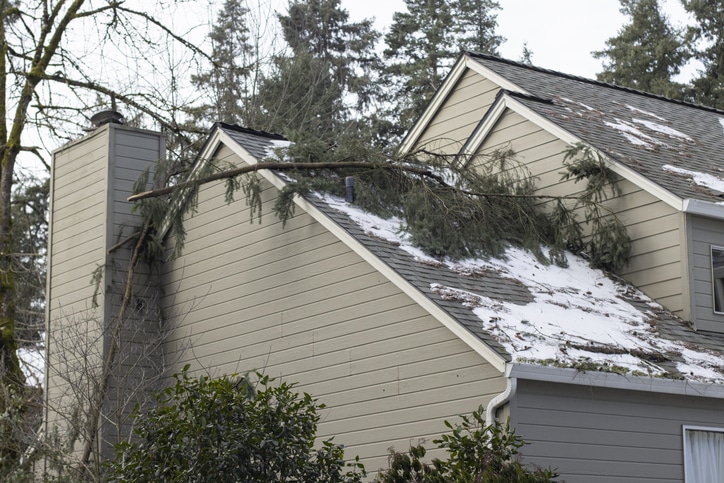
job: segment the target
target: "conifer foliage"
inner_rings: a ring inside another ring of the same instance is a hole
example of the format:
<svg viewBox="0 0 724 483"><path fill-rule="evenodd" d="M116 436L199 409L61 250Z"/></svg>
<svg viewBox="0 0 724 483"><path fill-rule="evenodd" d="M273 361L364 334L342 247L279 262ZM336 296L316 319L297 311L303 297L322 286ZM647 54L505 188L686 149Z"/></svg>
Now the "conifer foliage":
<svg viewBox="0 0 724 483"><path fill-rule="evenodd" d="M397 135L411 127L413 122L417 119L462 50L471 50L496 55L503 38L494 32L497 26L496 11L500 8L498 3L490 0L405 0L407 12L396 12L393 17L393 23L385 38L386 47L384 51L385 65L382 72L389 90L390 102L394 103L393 124L398 127Z"/></svg>
<svg viewBox="0 0 724 483"><path fill-rule="evenodd" d="M289 134L291 130L312 134L331 143L347 125L352 107L361 110L369 100L371 87L369 77L375 61L374 45L378 35L372 27L371 19L355 23L350 22L348 12L340 6L340 0L291 0L286 14L278 14L283 36L289 50L275 56L271 70L264 78L260 86L259 95L263 113L262 126L254 126L265 130Z"/></svg>
<svg viewBox="0 0 724 483"><path fill-rule="evenodd" d="M695 17L696 24L687 31L687 40L691 45L694 57L702 63L704 68L692 82L692 99L698 102L724 111L724 7L720 1L683 0L684 8Z"/></svg>
<svg viewBox="0 0 724 483"><path fill-rule="evenodd" d="M594 57L604 59L604 70L597 75L598 80L674 98L683 98L685 88L671 79L676 76L687 59L687 50L681 38L681 33L671 26L666 16L662 13L658 0L621 0L621 12L630 18L630 23L624 26L616 36L607 40L605 49L593 53Z"/></svg>

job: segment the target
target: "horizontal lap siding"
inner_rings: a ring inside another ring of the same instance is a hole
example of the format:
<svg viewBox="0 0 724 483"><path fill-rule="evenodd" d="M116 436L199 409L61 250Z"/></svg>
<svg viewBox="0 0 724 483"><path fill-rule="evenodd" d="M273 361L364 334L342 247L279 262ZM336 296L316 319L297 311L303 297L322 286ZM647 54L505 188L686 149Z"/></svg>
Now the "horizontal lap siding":
<svg viewBox="0 0 724 483"><path fill-rule="evenodd" d="M300 209L284 228L270 211L277 191L264 181L263 223L249 224L249 211L242 199L226 206L223 183L202 188L197 214L186 220L187 238L182 257L164 266L165 311L174 329L166 345L168 357L216 375L255 370L295 383L327 405L319 429L319 437L335 436L335 441L345 444L348 457L359 454L370 471L387 465L387 450L392 445L403 451L422 437L429 441L446 430L442 421L476 408L504 389L502 375L338 239ZM219 155L234 161L227 149Z"/></svg>
<svg viewBox="0 0 724 483"><path fill-rule="evenodd" d="M497 85L469 69L450 94L416 143L416 149L424 148L445 154L453 154L457 153L483 117L486 111L492 104L499 89Z"/></svg>
<svg viewBox="0 0 724 483"><path fill-rule="evenodd" d="M523 448L524 462L557 468L561 480L580 482L683 482L683 469L682 424L724 427L724 418L720 400L598 388L581 385L570 385L518 380L511 418L517 433L530 444Z"/></svg>
<svg viewBox="0 0 724 483"><path fill-rule="evenodd" d="M693 300L696 328L703 330L709 330L724 332L724 315L714 313L713 306L711 252L711 246L724 247L724 224L719 220L715 220L699 217L689 216L688 221L691 227L692 246L691 250L692 280L694 288L694 295Z"/></svg>
<svg viewBox="0 0 724 483"><path fill-rule="evenodd" d="M607 201L606 205L615 211L626 226L632 243L630 262L620 274L647 294L677 314L686 316L686 305L684 288L686 281L683 272L682 254L685 249L683 243L681 215L673 208L627 180L619 179L618 186L620 195ZM551 134L509 109L501 117L478 151L479 155L488 155L497 150L513 149L514 155L512 166L518 165L526 170L534 178L539 194L562 196L575 195L585 188L585 182L561 181L565 169L564 158L567 145Z"/></svg>
<svg viewBox="0 0 724 483"><path fill-rule="evenodd" d="M72 424L71 417L80 400L87 400L88 394L80 394L78 389L86 384L78 384L80 375L93 374L101 366L102 340L102 308L93 308L92 299L95 287L91 282L93 271L105 260L105 252L107 133L97 133L54 154L52 178L52 208L49 240L48 309L47 430L60 429L61 433Z"/></svg>

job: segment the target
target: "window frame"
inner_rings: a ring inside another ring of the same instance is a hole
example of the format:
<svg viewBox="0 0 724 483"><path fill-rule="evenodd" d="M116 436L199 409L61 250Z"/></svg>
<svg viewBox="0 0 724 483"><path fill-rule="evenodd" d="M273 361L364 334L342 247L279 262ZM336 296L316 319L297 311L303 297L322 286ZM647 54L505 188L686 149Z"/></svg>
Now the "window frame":
<svg viewBox="0 0 724 483"><path fill-rule="evenodd" d="M682 425L682 432L684 459L684 479L685 483L692 483L687 481L687 466L693 465L692 460L691 450L687 440L687 431L715 432L724 434L724 427L712 427L704 426L686 425Z"/></svg>
<svg viewBox="0 0 724 483"><path fill-rule="evenodd" d="M724 315L724 293L722 293L722 297L719 301L720 310L717 310L717 277L715 277L714 256L714 252L715 250L722 253L722 256L724 256L724 247L711 244L710 247L710 261L712 296L712 309L714 314ZM724 266L719 268L724 271ZM722 276L721 279L724 279Z"/></svg>

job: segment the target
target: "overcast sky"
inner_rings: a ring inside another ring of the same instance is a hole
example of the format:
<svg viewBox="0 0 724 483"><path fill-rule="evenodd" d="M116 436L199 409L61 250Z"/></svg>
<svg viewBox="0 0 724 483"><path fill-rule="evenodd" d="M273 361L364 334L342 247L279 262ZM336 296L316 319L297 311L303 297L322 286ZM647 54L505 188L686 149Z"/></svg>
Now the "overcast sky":
<svg viewBox="0 0 724 483"><path fill-rule="evenodd" d="M498 0L501 6L498 16L498 33L508 39L500 49L503 57L515 60L520 59L525 40L533 54L532 60L535 65L571 74L592 78L601 70L601 62L591 56L591 51L604 49L606 39L615 35L627 18L619 12L620 4L618 0ZM385 31L392 22L392 16L395 11L403 11L405 4L403 0L342 0L342 5L349 11L351 19L356 20L368 17L376 17L376 28ZM683 25L688 19L678 0L660 0L662 6L674 25Z"/></svg>

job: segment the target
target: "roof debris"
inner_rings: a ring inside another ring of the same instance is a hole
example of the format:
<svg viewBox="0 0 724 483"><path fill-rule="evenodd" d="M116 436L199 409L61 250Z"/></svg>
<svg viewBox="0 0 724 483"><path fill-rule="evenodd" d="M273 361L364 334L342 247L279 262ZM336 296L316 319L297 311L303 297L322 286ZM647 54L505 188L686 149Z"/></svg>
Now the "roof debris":
<svg viewBox="0 0 724 483"><path fill-rule="evenodd" d="M505 348L514 361L539 365L552 365L590 370L599 370L657 377L683 378L694 381L724 383L724 356L716 352L661 336L657 331L656 321L663 308L629 284L613 280L602 271L590 268L587 261L568 253L568 268L541 264L531 252L512 247L507 250L505 259L437 260L411 245L400 218L383 219L349 204L340 198L326 194L317 194L318 198L332 208L345 214L367 234L385 240L414 256L418 262L428 265L436 263L464 276L494 272L524 285L532 295L533 301L529 303L513 302L443 283L430 283L430 289L444 300L455 301L473 311L480 321L481 327ZM637 300L641 306L634 306L629 300Z"/></svg>

